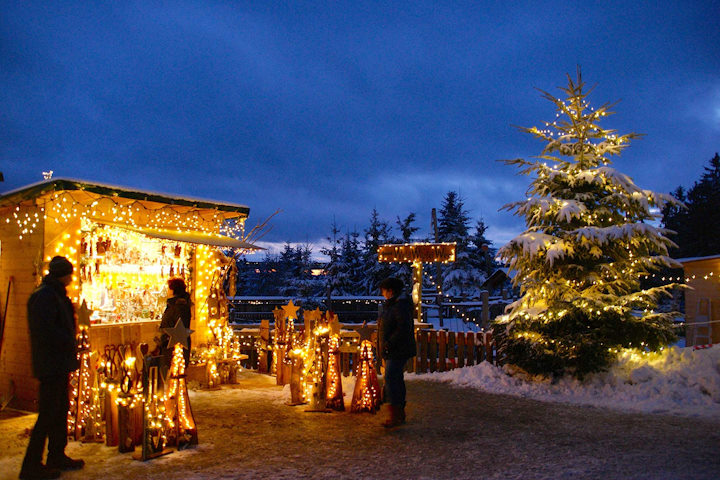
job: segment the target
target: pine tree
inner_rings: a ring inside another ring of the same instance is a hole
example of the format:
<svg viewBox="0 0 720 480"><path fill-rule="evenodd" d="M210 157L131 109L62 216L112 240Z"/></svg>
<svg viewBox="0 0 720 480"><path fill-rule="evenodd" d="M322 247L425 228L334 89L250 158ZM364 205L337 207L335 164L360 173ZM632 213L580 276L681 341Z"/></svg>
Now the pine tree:
<svg viewBox="0 0 720 480"><path fill-rule="evenodd" d="M279 289L281 295L289 297L300 298L306 299L313 296L322 294L323 287L319 281L312 276L312 248L308 245L293 247L290 243L286 243L278 261L278 266L280 282Z"/></svg>
<svg viewBox="0 0 720 480"><path fill-rule="evenodd" d="M340 259L337 278L338 282L337 288L340 295L358 295L362 293L363 287L363 275L364 271L359 239L359 234L356 230L351 232L347 232L342 241L340 253Z"/></svg>
<svg viewBox="0 0 720 480"><path fill-rule="evenodd" d="M439 224L438 228L439 238L440 242L458 242L458 245L465 247L469 231L469 225L470 219L469 214L464 207L464 202L457 192L449 191L443 200L442 206L439 212Z"/></svg>
<svg viewBox="0 0 720 480"><path fill-rule="evenodd" d="M413 211L407 215L403 220L398 216L396 219L396 224L401 234L400 241L397 243L411 243L413 235L420 229L413 225L416 219L416 215Z"/></svg>
<svg viewBox="0 0 720 480"><path fill-rule="evenodd" d="M663 208L673 197L638 188L629 177L610 167L610 157L619 155L638 134L620 135L599 125L599 121L609 113L607 104L593 110L586 101L587 94L578 69L577 82L568 76L568 87L562 89L567 96L566 101L543 91L544 97L556 105L556 119L541 128L534 127L521 129L546 143L538 160L510 159L507 164L520 166L524 174L534 176L525 199L502 207L526 218L527 230L500 249L500 255L517 274L514 281L520 286L522 296L496 324L500 353L506 361L534 374L572 374L578 377L607 367L619 348L630 347L654 350L673 340L672 313L659 313L654 310L659 297L669 292L674 285L640 290L639 279L660 267L677 265L667 255L667 248L673 243L664 236L665 231L647 223L654 219L651 208Z"/></svg>
<svg viewBox="0 0 720 480"><path fill-rule="evenodd" d="M485 279L481 271L474 268L471 249L468 248L470 244L470 237L469 233L470 217L468 212L464 207L464 201L457 192L451 191L446 194L439 212L438 234L440 242L452 242L456 243L455 261L442 267L442 290L444 294L463 297L477 296L479 292L479 287Z"/></svg>
<svg viewBox="0 0 720 480"><path fill-rule="evenodd" d="M669 250L674 258L681 258L683 250L680 244L684 243L681 239L687 231L687 208L685 205L687 198L685 189L680 186L670 194L677 200L683 203L669 203L664 206L662 210L663 219L662 220L663 226L671 232L670 236L675 242L677 246Z"/></svg>
<svg viewBox="0 0 720 480"><path fill-rule="evenodd" d="M663 210L663 223L665 227L677 233L672 237L679 248L670 250L675 258L715 255L720 253L720 206L720 156L717 152L709 163L709 167L704 167L705 172L700 179L686 193L681 185L672 195L677 199L685 203L686 207L666 206Z"/></svg>
<svg viewBox="0 0 720 480"><path fill-rule="evenodd" d="M254 285L254 292L252 294L263 296L273 296L280 295L279 287L282 280L279 271L279 255L267 252L256 269L260 271L256 275Z"/></svg>
<svg viewBox="0 0 720 480"><path fill-rule="evenodd" d="M492 248L492 242L485 237L487 227L482 219L476 221L475 232L470 237L468 248L470 255L470 264L473 269L479 272L479 276L483 277L482 282L496 270L497 265L494 259L497 249Z"/></svg>
<svg viewBox="0 0 720 480"><path fill-rule="evenodd" d="M387 222L380 220L378 211L373 208L370 218L370 224L368 228L364 230L364 240L362 252L364 266L362 284L363 295L378 295L378 284L385 278L391 276L392 270L391 266L386 263L380 263L378 259L378 249L380 245L389 243L390 233L390 227Z"/></svg>
<svg viewBox="0 0 720 480"><path fill-rule="evenodd" d="M334 218L331 227L331 235L325 238L328 242L328 246L322 248L321 253L329 258L325 267L326 291L328 296L333 295L338 295L339 277L340 269L341 251L342 237L339 236L340 230Z"/></svg>
<svg viewBox="0 0 720 480"><path fill-rule="evenodd" d="M400 237L393 238L391 243L398 244L413 243L413 235L420 229L414 225L416 218L416 214L413 211L404 218L397 217L395 222L400 233ZM395 263L388 264L390 276L401 279L407 290L412 288L413 283L412 279L413 277L412 266L408 263Z"/></svg>

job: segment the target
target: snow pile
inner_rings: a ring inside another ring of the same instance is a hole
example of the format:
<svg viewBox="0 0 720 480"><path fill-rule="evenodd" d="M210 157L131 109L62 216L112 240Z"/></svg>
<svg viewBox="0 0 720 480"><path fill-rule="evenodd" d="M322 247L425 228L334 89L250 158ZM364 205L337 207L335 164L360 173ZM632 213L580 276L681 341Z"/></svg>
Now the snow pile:
<svg viewBox="0 0 720 480"><path fill-rule="evenodd" d="M519 396L545 401L585 405L648 413L662 413L706 417L711 416L720 417L720 347L701 350L672 347L656 354L640 354L627 352L620 355L618 361L609 371L593 375L583 382L567 377L554 381L533 381L510 375L509 369L494 366L486 362L473 366L445 372L405 377L427 380L442 381L475 388L488 392Z"/></svg>

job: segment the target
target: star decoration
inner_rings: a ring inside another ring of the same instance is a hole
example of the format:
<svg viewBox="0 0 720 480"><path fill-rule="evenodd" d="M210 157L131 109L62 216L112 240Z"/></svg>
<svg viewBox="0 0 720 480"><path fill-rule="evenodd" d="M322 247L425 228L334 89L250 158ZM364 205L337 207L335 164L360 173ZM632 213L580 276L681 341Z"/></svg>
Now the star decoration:
<svg viewBox="0 0 720 480"><path fill-rule="evenodd" d="M168 348L172 349L177 343L182 344L185 349L189 349L189 344L188 339L190 335L195 331L185 327L181 319L178 319L174 327L170 328L162 328L161 330L165 333L169 335Z"/></svg>
<svg viewBox="0 0 720 480"><path fill-rule="evenodd" d="M290 302L286 305L282 307L283 310L287 319L297 319L297 312L299 308L299 307L294 305L292 300L290 300Z"/></svg>
<svg viewBox="0 0 720 480"><path fill-rule="evenodd" d="M77 311L78 325L81 327L90 327L90 318L93 311L88 308L85 300L84 299L80 307Z"/></svg>
<svg viewBox="0 0 720 480"><path fill-rule="evenodd" d="M361 327L356 329L356 331L359 335L359 341L367 340L371 341L376 329L367 325L367 323L363 323Z"/></svg>

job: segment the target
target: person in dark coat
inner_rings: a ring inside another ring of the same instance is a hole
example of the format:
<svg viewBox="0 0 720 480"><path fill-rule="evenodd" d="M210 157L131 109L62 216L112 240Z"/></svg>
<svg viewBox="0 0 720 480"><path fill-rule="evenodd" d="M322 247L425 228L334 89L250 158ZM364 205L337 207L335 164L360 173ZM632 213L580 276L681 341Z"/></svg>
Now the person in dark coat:
<svg viewBox="0 0 720 480"><path fill-rule="evenodd" d="M73 305L67 295L66 288L72 281L73 266L65 257L57 256L49 262L49 274L43 278L41 285L32 293L27 304L27 313L31 345L33 375L39 380L38 407L38 418L32 431L20 474L20 479L42 479L59 478L61 470L76 470L84 467L84 461L71 459L64 452L67 442L67 421L69 405L69 374L79 368L79 361L77 357L76 325ZM46 465L42 461L46 437L48 441L48 452Z"/></svg>
<svg viewBox="0 0 720 480"><path fill-rule="evenodd" d="M191 318L191 302L189 293L186 290L186 284L182 278L171 278L168 282L168 287L173 296L167 299L167 305L161 320L160 328L170 328L174 327L180 318L185 328L190 328ZM168 368L172 357L172 348L168 348L169 335L163 333L161 337L161 350L166 360ZM188 349L183 352L186 366L189 362L190 352L190 340L188 337Z"/></svg>
<svg viewBox="0 0 720 480"><path fill-rule="evenodd" d="M416 349L411 300L403 290L405 285L399 278L387 278L381 282L380 287L382 295L386 300L381 314L382 342L382 354L385 361L385 397L390 403L389 407L390 413L389 417L383 425L389 428L405 423L405 404L406 390L404 380L404 367L408 359L416 355Z"/></svg>

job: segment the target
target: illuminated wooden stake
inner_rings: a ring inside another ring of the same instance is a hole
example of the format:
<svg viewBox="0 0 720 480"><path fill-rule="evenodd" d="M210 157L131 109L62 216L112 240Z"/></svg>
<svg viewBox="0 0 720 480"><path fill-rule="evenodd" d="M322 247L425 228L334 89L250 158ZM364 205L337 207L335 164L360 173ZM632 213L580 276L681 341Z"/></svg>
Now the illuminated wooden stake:
<svg viewBox="0 0 720 480"><path fill-rule="evenodd" d="M379 385L373 359L372 346L371 341L363 340L360 347L359 363L356 372L357 378L351 405L351 412L355 413L359 412L368 411L373 413L380 408L380 392Z"/></svg>

